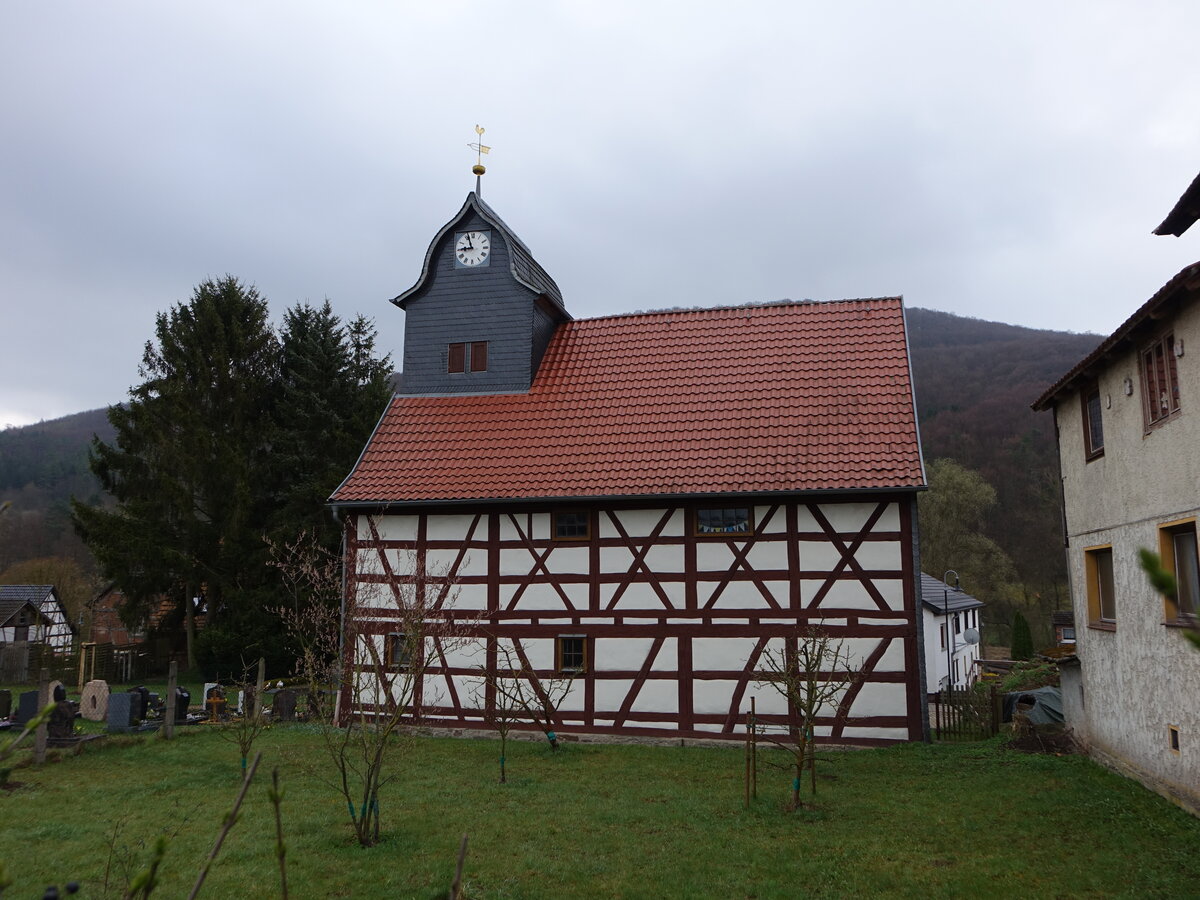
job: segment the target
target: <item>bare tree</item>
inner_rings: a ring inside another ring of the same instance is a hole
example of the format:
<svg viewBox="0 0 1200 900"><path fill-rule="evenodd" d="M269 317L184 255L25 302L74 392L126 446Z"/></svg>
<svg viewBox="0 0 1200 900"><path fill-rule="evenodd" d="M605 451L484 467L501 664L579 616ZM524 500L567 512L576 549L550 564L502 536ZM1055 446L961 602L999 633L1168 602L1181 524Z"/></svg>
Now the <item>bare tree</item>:
<svg viewBox="0 0 1200 900"><path fill-rule="evenodd" d="M503 685L504 679L493 669L483 666L479 668L480 677L472 689L472 698L476 707L484 711L485 721L497 734L500 740L499 775L500 784L506 783L506 764L508 735L512 727L522 719L524 710L512 698L514 692Z"/></svg>
<svg viewBox="0 0 1200 900"><path fill-rule="evenodd" d="M291 545L274 546L274 555L292 595L292 605L279 610L288 632L299 647L298 672L309 685L310 710L318 722L331 769L317 774L344 798L358 842L369 847L380 841L380 791L390 781L389 752L397 746L401 726L436 699L426 674L432 664L457 651L468 639L468 620L454 615L453 605L458 590L445 569L393 574L384 585L349 584L338 614L337 598L342 597L341 562L308 536Z"/></svg>
<svg viewBox="0 0 1200 900"><path fill-rule="evenodd" d="M266 727L267 723L262 713L261 693L263 689L264 659L260 658L256 664L250 665L243 664L241 674L235 681L233 688L241 692L243 708L239 710L240 715L234 717L218 731L222 738L237 745L240 751L242 772L244 777L247 767L248 757L257 738Z"/></svg>
<svg viewBox="0 0 1200 900"><path fill-rule="evenodd" d="M541 730L554 750L558 750L558 741L555 729L557 723L561 723L559 707L570 691L576 672L572 671L540 674L531 664L527 654L519 639L511 638L509 643L496 639L496 664L489 673L485 666L485 673L494 694L493 709L504 707L512 711L517 720L526 721Z"/></svg>
<svg viewBox="0 0 1200 900"><path fill-rule="evenodd" d="M783 639L782 646L769 647L761 656L758 683L768 685L786 700L788 715L787 734L764 732L763 738L791 755L794 774L792 789L792 808L801 808L800 789L804 767L809 768L811 795L816 795L814 723L824 708L830 706L836 708L845 692L862 678L842 641L834 641L824 629L815 626L800 630L796 636Z"/></svg>

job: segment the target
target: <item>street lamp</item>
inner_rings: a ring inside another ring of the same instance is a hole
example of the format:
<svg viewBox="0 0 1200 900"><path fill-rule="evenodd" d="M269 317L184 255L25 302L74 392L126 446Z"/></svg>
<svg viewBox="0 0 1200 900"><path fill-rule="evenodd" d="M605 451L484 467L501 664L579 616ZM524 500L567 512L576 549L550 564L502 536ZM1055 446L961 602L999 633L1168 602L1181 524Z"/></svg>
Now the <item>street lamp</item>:
<svg viewBox="0 0 1200 900"><path fill-rule="evenodd" d="M947 658L947 685L950 691L954 689L952 660L954 649L954 634L951 624L948 595L949 587L949 577L953 575L955 582L954 589L959 591L959 575L954 569L947 569L943 576L944 594L943 610L945 619Z"/></svg>

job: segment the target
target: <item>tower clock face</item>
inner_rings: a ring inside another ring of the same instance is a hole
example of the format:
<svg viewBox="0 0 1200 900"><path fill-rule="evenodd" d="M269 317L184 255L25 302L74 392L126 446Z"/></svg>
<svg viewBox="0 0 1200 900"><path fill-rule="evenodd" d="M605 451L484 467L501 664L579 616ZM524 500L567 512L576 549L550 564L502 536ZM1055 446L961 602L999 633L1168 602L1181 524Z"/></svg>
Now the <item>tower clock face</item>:
<svg viewBox="0 0 1200 900"><path fill-rule="evenodd" d="M455 246L455 258L458 265L468 267L477 267L485 264L490 259L490 238L488 232L474 231L458 234Z"/></svg>

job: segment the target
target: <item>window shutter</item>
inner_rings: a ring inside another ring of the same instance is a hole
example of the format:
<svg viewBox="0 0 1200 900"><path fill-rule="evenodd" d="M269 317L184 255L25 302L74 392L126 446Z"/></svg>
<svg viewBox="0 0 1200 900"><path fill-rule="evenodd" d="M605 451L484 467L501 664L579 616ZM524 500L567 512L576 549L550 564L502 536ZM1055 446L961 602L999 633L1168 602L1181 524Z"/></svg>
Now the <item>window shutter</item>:
<svg viewBox="0 0 1200 900"><path fill-rule="evenodd" d="M471 371L476 372L482 372L487 370L488 364L488 343L484 341L482 342L475 342L471 344Z"/></svg>
<svg viewBox="0 0 1200 900"><path fill-rule="evenodd" d="M465 370L465 343L453 343L449 344L448 355L448 366L447 371L450 373L463 373Z"/></svg>

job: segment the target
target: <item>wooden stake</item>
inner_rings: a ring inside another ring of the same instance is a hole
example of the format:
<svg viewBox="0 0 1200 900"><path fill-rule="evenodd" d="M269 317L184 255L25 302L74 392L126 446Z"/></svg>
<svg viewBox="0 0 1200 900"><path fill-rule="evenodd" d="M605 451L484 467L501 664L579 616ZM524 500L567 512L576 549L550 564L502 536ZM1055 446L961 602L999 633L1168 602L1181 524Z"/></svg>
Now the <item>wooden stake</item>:
<svg viewBox="0 0 1200 900"><path fill-rule="evenodd" d="M751 718L749 713L746 713L746 724L744 748L744 808L750 808L751 790L750 780L751 770L750 749L751 745L750 740L750 736Z"/></svg>
<svg viewBox="0 0 1200 900"><path fill-rule="evenodd" d="M265 658L260 657L258 664L257 676L253 708L253 713L255 720L261 716L262 706L262 697L264 688L265 674ZM244 716L246 711L242 710Z"/></svg>
<svg viewBox="0 0 1200 900"><path fill-rule="evenodd" d="M173 739L176 714L177 662L172 660L169 665L165 714L165 720L163 728L163 737L168 740Z"/></svg>
<svg viewBox="0 0 1200 900"><path fill-rule="evenodd" d="M752 695L751 702L750 749L751 757L751 776L752 798L757 800L757 728L756 705L756 698Z"/></svg>
<svg viewBox="0 0 1200 900"><path fill-rule="evenodd" d="M48 736L48 726L45 720L38 725L35 734L35 745L34 760L36 764L40 765L45 762ZM49 668L41 668L39 679L38 704L39 712L45 709L51 701L49 688L50 680Z"/></svg>
<svg viewBox="0 0 1200 900"><path fill-rule="evenodd" d="M467 851L468 840L468 836L464 833L460 843L460 848L458 856L455 874L449 893L449 900L459 900L460 895L462 875Z"/></svg>

